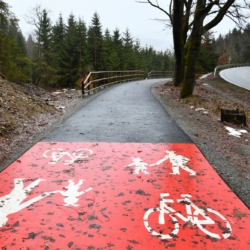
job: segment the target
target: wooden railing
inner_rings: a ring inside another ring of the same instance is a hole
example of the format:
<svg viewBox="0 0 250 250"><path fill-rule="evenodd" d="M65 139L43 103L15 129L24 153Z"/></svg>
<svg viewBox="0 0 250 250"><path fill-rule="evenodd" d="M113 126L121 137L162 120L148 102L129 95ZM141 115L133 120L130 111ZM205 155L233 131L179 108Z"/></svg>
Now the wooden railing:
<svg viewBox="0 0 250 250"><path fill-rule="evenodd" d="M159 71L153 70L149 72L148 75L148 79L163 78L173 78L173 76L174 72L172 71Z"/></svg>
<svg viewBox="0 0 250 250"><path fill-rule="evenodd" d="M126 71L106 71L90 72L86 78L82 82L82 97L89 94L97 91L108 86L119 83L131 81L141 80L145 78L145 72L141 70L134 70L128 71L130 70Z"/></svg>

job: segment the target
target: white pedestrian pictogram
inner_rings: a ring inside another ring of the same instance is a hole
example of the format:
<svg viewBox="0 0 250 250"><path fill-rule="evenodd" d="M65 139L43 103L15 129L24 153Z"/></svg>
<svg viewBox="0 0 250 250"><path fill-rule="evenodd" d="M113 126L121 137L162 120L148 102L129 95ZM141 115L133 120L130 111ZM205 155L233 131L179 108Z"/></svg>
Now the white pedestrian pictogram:
<svg viewBox="0 0 250 250"><path fill-rule="evenodd" d="M65 206L79 206L75 203L79 201L78 197L93 189L91 187L83 191L78 191L82 184L83 184L83 180L80 180L76 185L72 180L68 180L69 185L64 188L67 191L59 190L49 192L45 192L27 201L23 202L32 192L32 190L36 188L41 181L46 181L43 179L37 179L24 188L24 179L14 179L14 189L8 194L4 196L0 197L0 227L6 224L8 220L8 215L15 213L27 207L52 194L59 193L66 198L64 198Z"/></svg>
<svg viewBox="0 0 250 250"><path fill-rule="evenodd" d="M7 220L8 220L7 216L10 214L17 212L30 205L40 200L49 195L50 194L42 194L27 201L23 203L22 202L27 198L29 194L41 181L46 181L43 179L38 179L34 181L29 185L25 188L24 187L23 179L14 179L14 188L11 193L6 195L2 197L0 197L0 227L6 224Z"/></svg>
<svg viewBox="0 0 250 250"><path fill-rule="evenodd" d="M148 170L148 167L152 167L155 166L160 165L166 161L169 160L172 165L172 173L169 173L175 175L180 175L180 168L190 173L190 176L195 176L196 174L197 173L186 165L189 160L190 159L186 157L175 153L175 151L170 150L166 150L166 154L167 153L164 157L153 164L149 164L145 162L140 158L132 158L132 163L128 164L130 165L125 166L125 168L132 166L135 166L133 173L135 174L139 174L140 171L145 174L149 174Z"/></svg>
<svg viewBox="0 0 250 250"><path fill-rule="evenodd" d="M169 174L180 175L180 171L179 168L181 168L186 171L190 173L190 176L195 176L196 174L196 172L188 167L186 164L189 160L190 159L186 157L175 153L175 151L171 150L166 150L166 152L167 154L161 159L154 164L148 165L150 166L154 166L162 164L164 162L169 159L169 160L172 165L172 173Z"/></svg>
<svg viewBox="0 0 250 250"><path fill-rule="evenodd" d="M75 162L80 161L88 157L93 155L93 151L89 149L83 148L78 149L70 153L66 151L63 150L65 149L57 148L52 148L48 150L47 150L43 153L43 157L45 158L49 158L52 160L47 164L55 164L59 162L64 162L64 165L70 165L74 163Z"/></svg>
<svg viewBox="0 0 250 250"><path fill-rule="evenodd" d="M66 191L57 190L55 191L49 192L54 194L56 193L60 193L62 196L67 197L64 200L65 203L64 206L70 206L68 205L75 206L79 206L79 205L75 203L80 199L76 198L78 197L93 189L91 187L83 191L79 192L78 190L83 183L83 180L79 180L78 184L76 184L71 180L69 180L69 185L65 187Z"/></svg>
<svg viewBox="0 0 250 250"><path fill-rule="evenodd" d="M149 165L148 164L144 162L143 162L141 158L133 158L132 161L134 161L130 164L124 167L136 166L135 167L134 172L134 174L139 174L139 171L141 171L145 174L150 174L147 171L147 167L145 167Z"/></svg>

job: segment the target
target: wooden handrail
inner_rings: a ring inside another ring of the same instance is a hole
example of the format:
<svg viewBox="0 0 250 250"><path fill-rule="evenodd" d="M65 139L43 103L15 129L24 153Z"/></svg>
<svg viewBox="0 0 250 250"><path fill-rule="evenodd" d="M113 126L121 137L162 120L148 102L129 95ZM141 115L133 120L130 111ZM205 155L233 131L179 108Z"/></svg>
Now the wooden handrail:
<svg viewBox="0 0 250 250"><path fill-rule="evenodd" d="M123 82L130 81L140 80L145 78L145 72L141 70L128 70L124 71L104 71L90 72L82 83L82 97L83 97L91 92L94 92L109 85L115 84ZM111 76L99 78L98 76L101 74L106 74L111 75ZM95 76L95 79L91 80L91 76ZM95 86L96 82L98 86Z"/></svg>

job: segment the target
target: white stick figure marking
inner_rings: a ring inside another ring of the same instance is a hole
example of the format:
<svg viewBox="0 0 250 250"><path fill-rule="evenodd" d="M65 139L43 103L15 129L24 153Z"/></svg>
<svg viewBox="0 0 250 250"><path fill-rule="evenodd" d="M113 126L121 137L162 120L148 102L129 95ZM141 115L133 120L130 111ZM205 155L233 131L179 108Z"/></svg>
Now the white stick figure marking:
<svg viewBox="0 0 250 250"><path fill-rule="evenodd" d="M65 187L66 191L57 190L50 193L60 193L62 196L67 197L64 200L65 203L64 206L70 206L68 205L75 206L75 207L80 205L76 204L76 203L79 199L76 197L80 196L93 189L92 187L89 188L83 191L79 192L78 190L83 183L83 180L79 180L78 184L76 184L71 180L69 180L69 185Z"/></svg>
<svg viewBox="0 0 250 250"><path fill-rule="evenodd" d="M24 186L23 179L14 179L14 188L11 193L2 197L0 197L0 227L6 224L7 220L8 220L7 215L17 212L30 205L40 200L49 195L50 194L43 194L33 198L23 203L22 203L27 197L31 190L35 188L41 181L46 181L43 179L38 179L33 182L28 186L25 189Z"/></svg>
<svg viewBox="0 0 250 250"><path fill-rule="evenodd" d="M196 172L188 167L186 164L189 160L190 159L186 157L181 155L175 154L175 151L170 150L166 150L167 155L166 155L161 159L154 164L148 165L150 166L154 166L162 164L165 161L169 159L169 160L172 165L172 170L173 172L169 174L180 175L179 167L186 171L190 173L190 176L195 176L196 174Z"/></svg>
<svg viewBox="0 0 250 250"><path fill-rule="evenodd" d="M134 173L135 174L139 174L139 171L141 171L145 174L150 174L147 171L147 167L145 167L149 165L148 164L142 161L141 158L133 158L132 161L134 161L130 164L124 167L135 166Z"/></svg>
<svg viewBox="0 0 250 250"><path fill-rule="evenodd" d="M30 184L25 188L24 187L23 179L14 179L14 189L8 194L0 198L0 228L7 223L8 219L8 215L15 213L23 209L44 198L50 195L55 193L59 193L65 197L64 200L65 203L64 206L80 206L75 203L79 200L78 197L93 189L91 187L83 191L79 192L77 191L83 183L83 180L79 180L78 184L76 184L71 180L69 180L69 184L66 188L66 191L58 190L50 192L46 192L25 202L23 202L28 196L31 191L42 181L46 181L43 179L37 179Z"/></svg>

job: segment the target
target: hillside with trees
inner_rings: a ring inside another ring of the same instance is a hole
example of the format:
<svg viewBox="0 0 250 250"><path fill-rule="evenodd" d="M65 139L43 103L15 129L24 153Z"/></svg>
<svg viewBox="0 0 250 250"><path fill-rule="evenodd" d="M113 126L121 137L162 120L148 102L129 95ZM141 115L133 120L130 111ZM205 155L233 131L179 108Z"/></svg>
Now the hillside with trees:
<svg viewBox="0 0 250 250"><path fill-rule="evenodd" d="M146 73L152 70L174 70L174 64L178 61L171 50L161 51L157 51L150 45L142 47L139 39L134 37L130 32L128 27L125 31L120 31L118 27L111 32L108 28L104 30L98 13L94 13L89 27L82 18L77 18L72 12L65 21L61 14L53 24L50 17L50 12L38 5L33 8L32 12L27 14L27 22L33 25L34 31L26 40L18 24L18 20L14 13L10 12L11 8L6 2L0 0L0 71L8 80L16 82L31 82L40 86L50 88L65 88L69 87L73 88L79 86L80 81L90 71L135 70L144 70ZM220 35L215 40L213 31L208 30L201 37L201 41L199 51L195 65L195 73L198 74L211 72L217 64L234 63L246 63L250 61L250 25L248 24L245 29L235 28L224 36Z"/></svg>
<svg viewBox="0 0 250 250"><path fill-rule="evenodd" d="M176 86L180 86L181 90L180 97L183 98L187 97L192 94L196 83L195 76L200 50L202 50L202 40L203 36L214 28L226 17L232 20L236 26L245 29L250 16L250 5L249 1L233 0L196 0L198 1L190 0L185 1L175 0L168 1L163 7L163 3L159 4L158 0L148 0L146 1L138 1L142 3L147 3L163 12L167 18L166 20L162 20L166 26L172 29L175 59L174 84Z"/></svg>
<svg viewBox="0 0 250 250"><path fill-rule="evenodd" d="M224 36L220 35L219 36L215 41L215 52L219 55L228 54L229 62L233 64L236 63L250 63L250 25L249 23L243 31L243 29L235 28L231 31L230 31L225 35Z"/></svg>
<svg viewBox="0 0 250 250"><path fill-rule="evenodd" d="M83 19L75 17L73 13L66 20L60 15L53 25L48 11L40 6L36 6L27 16L27 22L33 25L34 29L34 35L29 35L27 42L19 27L17 17L10 11L11 7L6 3L0 0L0 12L1 16L0 29L0 72L5 75L8 80L18 82L32 82L41 86L49 88L65 87L76 87L80 81L88 72L94 71L132 70L139 69L147 72L151 70L173 70L174 64L173 54L169 50L163 51L157 51L151 46L142 47L139 39L135 39L128 28L122 32L118 28L113 31L103 29L98 13L94 13L89 28L86 24Z"/></svg>

